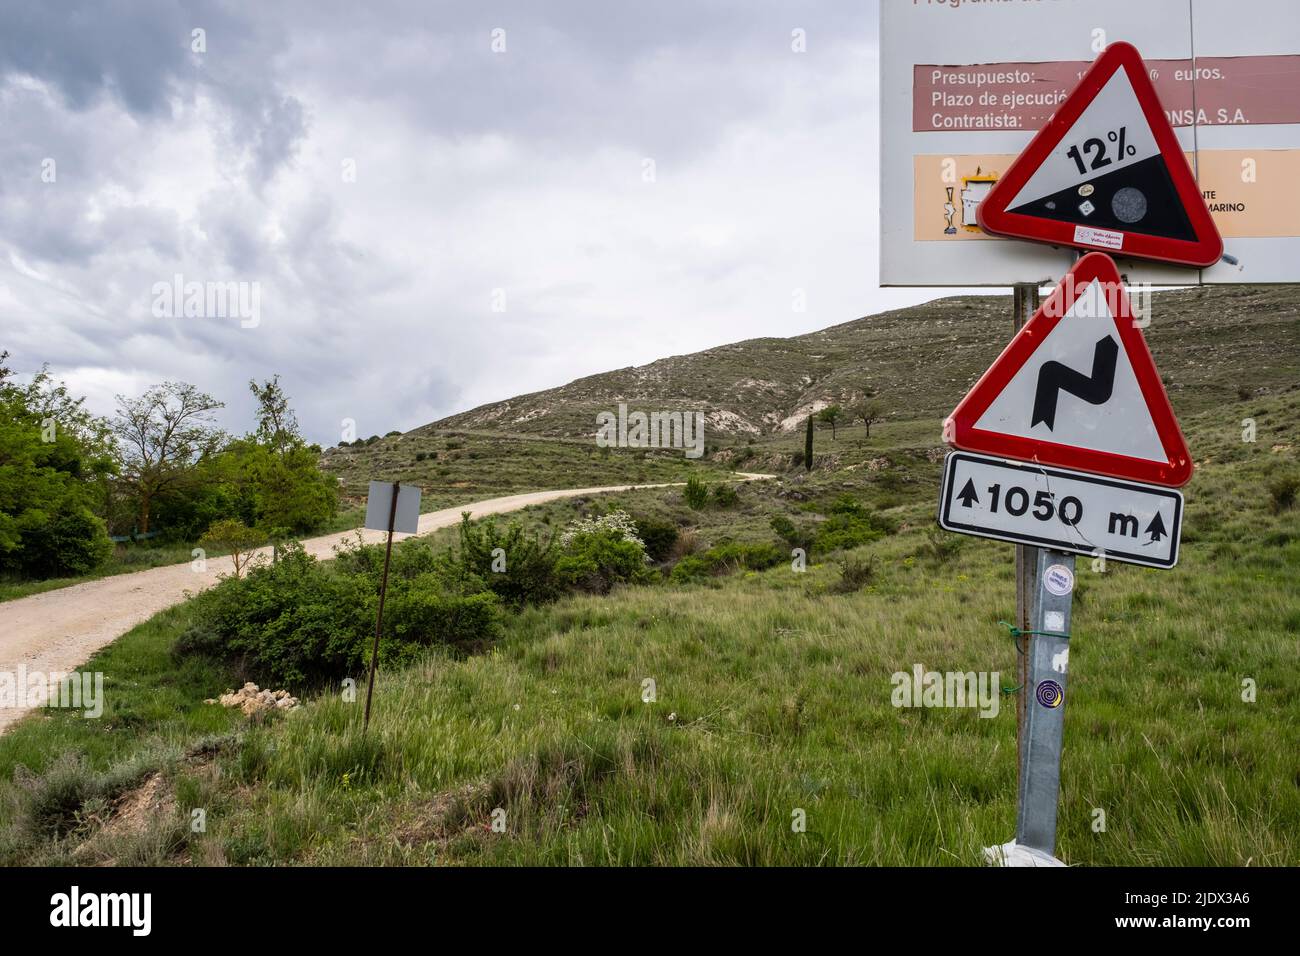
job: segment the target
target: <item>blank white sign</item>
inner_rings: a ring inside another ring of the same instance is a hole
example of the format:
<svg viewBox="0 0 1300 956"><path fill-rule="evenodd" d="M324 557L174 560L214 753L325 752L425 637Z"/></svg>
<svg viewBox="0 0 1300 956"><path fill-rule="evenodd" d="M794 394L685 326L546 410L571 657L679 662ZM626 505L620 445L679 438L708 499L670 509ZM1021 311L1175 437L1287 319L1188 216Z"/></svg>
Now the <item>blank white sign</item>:
<svg viewBox="0 0 1300 956"><path fill-rule="evenodd" d="M365 524L365 528L374 530L387 531L393 495L394 483L370 481L369 488ZM394 532L414 534L418 531L421 491L416 485L402 485L399 492L393 528Z"/></svg>

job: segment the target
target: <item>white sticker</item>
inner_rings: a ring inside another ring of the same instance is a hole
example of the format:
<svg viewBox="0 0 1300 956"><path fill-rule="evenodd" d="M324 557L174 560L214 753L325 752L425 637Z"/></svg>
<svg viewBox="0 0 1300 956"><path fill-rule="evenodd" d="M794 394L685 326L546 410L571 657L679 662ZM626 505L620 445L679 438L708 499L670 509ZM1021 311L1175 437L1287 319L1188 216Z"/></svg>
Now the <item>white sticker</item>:
<svg viewBox="0 0 1300 956"><path fill-rule="evenodd" d="M1078 225L1075 230L1073 242L1110 249L1122 249L1124 233Z"/></svg>
<svg viewBox="0 0 1300 956"><path fill-rule="evenodd" d="M1059 611L1047 611L1045 615L1044 628L1049 631L1062 632L1064 629L1064 613Z"/></svg>
<svg viewBox="0 0 1300 956"><path fill-rule="evenodd" d="M1069 568L1061 564L1054 564L1047 568L1043 575L1043 584L1050 593L1057 596L1064 596L1070 594L1074 587L1074 575Z"/></svg>

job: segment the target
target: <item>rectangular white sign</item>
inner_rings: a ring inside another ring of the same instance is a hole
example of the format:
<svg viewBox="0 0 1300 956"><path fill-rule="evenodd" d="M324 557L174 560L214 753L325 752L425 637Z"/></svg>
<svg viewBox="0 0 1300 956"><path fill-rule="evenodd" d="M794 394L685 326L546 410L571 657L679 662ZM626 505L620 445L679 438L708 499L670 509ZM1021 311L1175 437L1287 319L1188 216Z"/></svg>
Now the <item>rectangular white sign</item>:
<svg viewBox="0 0 1300 956"><path fill-rule="evenodd" d="M1177 563L1183 501L1180 491L1077 472L955 451L946 457L939 512L939 525L949 531L1105 558L1109 560L1169 569Z"/></svg>
<svg viewBox="0 0 1300 956"><path fill-rule="evenodd" d="M974 220L979 202L1052 114L1101 50L1118 39L1132 43L1142 54L1161 102L1195 171L1202 194L1234 262L1225 261L1204 270L1126 259L1122 247L1114 251L1129 281L1162 285L1300 282L1300 85L1300 18L1292 0L904 0L881 0L880 55L880 282L887 286L998 286L1059 280L1075 259L1070 250L985 236Z"/></svg>
<svg viewBox="0 0 1300 956"><path fill-rule="evenodd" d="M370 481L365 522L365 528L374 530L387 531L393 498L393 483L376 481ZM421 491L416 485L401 485L394 520L393 532L413 534L418 532Z"/></svg>

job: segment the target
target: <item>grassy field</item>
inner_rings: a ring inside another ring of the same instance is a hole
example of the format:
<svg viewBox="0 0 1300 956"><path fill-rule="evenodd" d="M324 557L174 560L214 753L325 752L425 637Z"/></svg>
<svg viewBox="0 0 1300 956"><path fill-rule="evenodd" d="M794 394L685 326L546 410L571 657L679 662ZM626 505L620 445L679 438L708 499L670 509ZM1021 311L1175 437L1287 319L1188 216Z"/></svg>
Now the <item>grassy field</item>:
<svg viewBox="0 0 1300 956"><path fill-rule="evenodd" d="M900 709L891 705L892 674L911 670L998 671L1005 688L1015 685L1016 649L1002 626L1014 611L1011 546L936 533L932 523L939 467L934 424L917 420L819 440L819 468L744 487L733 508L691 511L675 488L553 504L524 513L535 528L558 527L579 513L618 505L688 523L705 545L728 539L773 540L771 514L820 522L828 501L848 491L894 520L898 533L848 552L819 557L803 574L786 565L694 583L632 587L518 612L489 653L461 659L435 654L408 670L380 674L372 730L362 737L359 704L327 692L294 713L261 724L203 702L236 680L219 667L174 659L170 648L192 610L176 607L129 633L88 665L106 674L108 704L100 721L57 710L33 715L0 739L0 861L12 863L408 864L977 864L981 847L1012 838L1015 807L1015 705L1009 694L991 719L972 709ZM1300 513L1286 491L1296 474L1300 391L1224 401L1184 421L1199 468L1189 487L1181 564L1170 572L1115 565L1097 574L1080 558L1057 854L1072 865L1300 865L1300 676L1294 667L1300 631ZM841 565L870 561L869 579L843 587ZM779 441L751 453L776 460L789 450ZM1256 422L1256 442L1241 441L1246 418ZM203 810L203 832L191 828L194 810Z"/></svg>

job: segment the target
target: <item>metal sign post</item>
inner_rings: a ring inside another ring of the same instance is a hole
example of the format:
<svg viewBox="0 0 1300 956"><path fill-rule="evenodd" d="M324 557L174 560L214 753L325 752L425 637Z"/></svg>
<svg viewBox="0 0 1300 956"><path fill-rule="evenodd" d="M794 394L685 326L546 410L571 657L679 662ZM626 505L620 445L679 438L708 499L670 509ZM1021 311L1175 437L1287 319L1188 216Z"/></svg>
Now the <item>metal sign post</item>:
<svg viewBox="0 0 1300 956"><path fill-rule="evenodd" d="M387 540L377 613L377 620L370 664L363 727L363 733L368 730L382 627L382 620L391 556L393 535L399 495L400 482L394 482L392 487L391 502L387 527Z"/></svg>
<svg viewBox="0 0 1300 956"><path fill-rule="evenodd" d="M1039 549L1032 639L1027 652L1029 678L1022 691L1026 716L1019 785L1016 844L1054 856L1064 721L1065 691L1069 654L1069 635L1075 556L1050 549Z"/></svg>
<svg viewBox="0 0 1300 956"><path fill-rule="evenodd" d="M411 486L402 489L400 481L389 483L370 481L365 528L387 531L387 538L384 565L379 596L375 633L370 664L363 727L363 733L368 729L382 629L382 621L394 532L417 533L421 489Z"/></svg>
<svg viewBox="0 0 1300 956"><path fill-rule="evenodd" d="M1018 543L1015 547L1016 626L1026 633L1024 652L1017 655L1017 683L1022 689L1028 682L1028 647L1031 639L1027 632L1032 630L1034 568L1037 562L1038 547ZM1040 305L1040 289L1038 283L1018 283L1013 286L1013 333L1018 333L1037 311ZM1024 758L1024 729L1025 717L1024 694L1016 694L1017 741L1018 753L1017 767L1018 771Z"/></svg>

